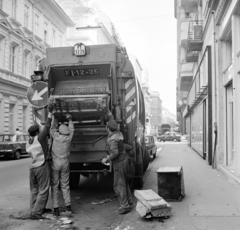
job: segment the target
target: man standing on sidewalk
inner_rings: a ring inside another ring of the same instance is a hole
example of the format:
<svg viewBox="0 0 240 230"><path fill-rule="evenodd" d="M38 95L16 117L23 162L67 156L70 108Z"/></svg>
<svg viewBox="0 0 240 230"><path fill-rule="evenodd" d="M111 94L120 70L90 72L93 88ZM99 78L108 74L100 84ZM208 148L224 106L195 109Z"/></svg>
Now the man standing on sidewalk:
<svg viewBox="0 0 240 230"><path fill-rule="evenodd" d="M49 135L49 131L51 126L52 116L52 112L56 104L49 99L48 111L49 110L47 119L45 125L41 131L40 131L38 123L33 125L28 129L28 132L30 137L29 141L26 145L26 150L32 158L32 162L30 166L30 190L31 194L30 201L30 219L43 219L42 215L45 209L48 199L50 184L50 177L49 166L47 161L48 147L48 141L47 136Z"/></svg>
<svg viewBox="0 0 240 230"><path fill-rule="evenodd" d="M107 124L107 128L109 135L108 134L107 144L109 155L105 158L102 159L102 163L105 163L111 161L113 165L114 175L114 190L117 196L120 203L120 206L118 210L117 209L117 214L123 214L127 213L131 210L131 206L133 203L131 192L128 181L128 173L130 165L130 160L125 150L123 140L124 139L122 133L118 130L118 126L117 122L113 119L110 119Z"/></svg>
<svg viewBox="0 0 240 230"><path fill-rule="evenodd" d="M53 139L52 150L52 168L51 183L53 200L54 214L59 217L58 189L60 183L61 190L62 190L66 208L66 214L72 214L71 205L70 191L69 180L69 161L68 157L70 154L70 147L74 132L74 127L71 115L67 114L66 116L69 121L68 126L62 124L59 128L59 132L57 129L58 123L56 119L54 119L53 125L50 132Z"/></svg>

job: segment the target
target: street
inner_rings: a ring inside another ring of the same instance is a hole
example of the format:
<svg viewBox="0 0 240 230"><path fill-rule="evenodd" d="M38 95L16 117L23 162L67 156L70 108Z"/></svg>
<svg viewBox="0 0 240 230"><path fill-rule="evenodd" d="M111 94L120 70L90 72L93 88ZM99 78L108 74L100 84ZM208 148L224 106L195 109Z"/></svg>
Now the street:
<svg viewBox="0 0 240 230"><path fill-rule="evenodd" d="M107 176L108 177L102 177L98 183L95 177L87 178L81 177L79 188L71 191L72 206L74 214L72 219L74 222L73 226L77 229L89 229L96 230L117 229L123 220L124 216L117 216L114 212L118 207L118 203L112 187L113 181L111 177ZM61 226L57 225L53 226L54 222L50 220L44 220L44 222L28 220L17 220L8 217L11 215L16 215L26 213L29 208L29 197L30 193L29 188L29 164L31 159L27 157L23 157L19 160L6 160L0 157L0 176L1 190L0 205L1 203L0 212L0 229L18 229L22 230L43 229L51 229L55 230ZM146 176L151 168L153 163L151 162L147 171ZM51 199L47 206L51 209ZM163 144L157 143L160 150ZM62 201L59 206L64 207ZM154 161L159 161L159 157ZM104 204L97 204L101 202ZM135 212L135 207L133 211Z"/></svg>
<svg viewBox="0 0 240 230"><path fill-rule="evenodd" d="M188 146L185 139L181 142L156 142L159 151L155 159L150 164L144 176L144 185L143 189L151 189L157 193L158 191L156 170L162 166L171 166L182 165L184 170L185 198L180 202L168 202L172 207L172 216L168 219L163 220L158 218L150 219L141 218L139 214L134 207L132 211L126 215L116 216L114 212L119 205L112 188L112 179L108 177L102 177L99 183L96 182L96 178L86 178L81 177L79 188L71 191L72 206L74 214L70 218L73 222L72 229L87 230L105 230L109 229L122 230L139 229L137 230L156 229L167 229L188 230L197 229L228 230L226 229L236 230L240 228L240 204L239 200L240 190L232 184L221 174L217 171L212 169L199 155ZM31 220L18 220L9 218L10 215L15 215L20 212L27 212L29 203L28 168L30 158L23 158L17 161L1 159L0 163L1 183L1 192L0 229L18 229L22 230L43 229L61 229L59 224L52 220L35 221ZM47 206L51 209L51 200ZM63 207L62 201L60 206Z"/></svg>

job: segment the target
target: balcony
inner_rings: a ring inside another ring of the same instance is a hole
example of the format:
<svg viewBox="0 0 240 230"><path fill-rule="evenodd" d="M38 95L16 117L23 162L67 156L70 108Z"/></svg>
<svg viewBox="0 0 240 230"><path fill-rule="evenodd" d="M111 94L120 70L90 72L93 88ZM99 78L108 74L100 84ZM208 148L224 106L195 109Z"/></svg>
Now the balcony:
<svg viewBox="0 0 240 230"><path fill-rule="evenodd" d="M187 13L196 12L198 7L198 0L181 0L180 5L185 8L185 12Z"/></svg>
<svg viewBox="0 0 240 230"><path fill-rule="evenodd" d="M198 60L198 56L199 56L197 51L191 51L187 53L186 56L186 62L197 62Z"/></svg>
<svg viewBox="0 0 240 230"><path fill-rule="evenodd" d="M190 21L189 24L188 33L188 37L187 52L194 51L201 51L203 43L202 37L203 35L203 21L199 21L199 20L197 21Z"/></svg>
<svg viewBox="0 0 240 230"><path fill-rule="evenodd" d="M182 23L181 21L180 30L181 31L180 34L181 46L185 47L187 46L188 38L188 32L189 22L187 21L183 21Z"/></svg>
<svg viewBox="0 0 240 230"><path fill-rule="evenodd" d="M189 73L181 73L180 84L180 91L184 91L187 92L189 91L189 88L191 84L193 79L193 75L191 73L187 74Z"/></svg>

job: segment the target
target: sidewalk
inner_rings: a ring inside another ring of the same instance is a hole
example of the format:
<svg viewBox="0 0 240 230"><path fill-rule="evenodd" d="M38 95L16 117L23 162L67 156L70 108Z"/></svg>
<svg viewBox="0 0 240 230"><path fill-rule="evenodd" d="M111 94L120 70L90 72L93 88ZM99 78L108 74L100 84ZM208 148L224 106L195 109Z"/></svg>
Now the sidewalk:
<svg viewBox="0 0 240 230"><path fill-rule="evenodd" d="M193 230L240 230L240 188L229 182L227 178L220 172L214 169L184 142L180 143L168 144L164 145L160 152L148 169L145 175L143 189L151 189L157 193L158 193L157 182L157 168L164 166L183 166L185 193L184 199L180 202L169 202L172 207L172 216L162 223L155 220L151 220L153 221L142 219L135 209L130 213L125 216L118 230L126 230L134 229L141 230L154 229Z"/></svg>

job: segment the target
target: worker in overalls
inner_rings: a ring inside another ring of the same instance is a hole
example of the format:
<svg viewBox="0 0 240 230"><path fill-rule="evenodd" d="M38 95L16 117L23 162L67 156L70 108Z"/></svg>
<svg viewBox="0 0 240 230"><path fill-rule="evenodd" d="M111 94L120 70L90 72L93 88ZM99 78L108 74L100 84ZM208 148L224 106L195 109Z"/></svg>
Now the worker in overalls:
<svg viewBox="0 0 240 230"><path fill-rule="evenodd" d="M107 124L107 130L109 134L107 140L108 153L107 157L102 159L102 163L104 164L111 161L113 166L114 176L114 183L113 187L116 194L120 203L120 207L119 208L116 212L118 214L124 214L129 212L133 203L132 197L128 180L129 179L127 174L129 170L129 160L130 160L124 148L124 144L123 141L124 139L122 133L118 130L118 126L117 122L113 119L110 119Z"/></svg>
<svg viewBox="0 0 240 230"><path fill-rule="evenodd" d="M73 137L74 131L74 127L71 115L67 113L66 117L69 121L68 126L61 124L58 130L58 124L57 119L54 119L50 132L53 139L52 152L52 163L51 170L52 168L51 177L51 186L52 190L53 202L54 214L59 217L59 210L58 193L59 185L60 185L65 203L66 209L62 214L66 214L67 215L72 214L71 205L70 189L69 182L69 159L71 143Z"/></svg>
<svg viewBox="0 0 240 230"><path fill-rule="evenodd" d="M26 146L26 150L31 157L32 161L30 165L30 193L31 191L30 200L30 219L34 219L36 220L43 219L42 215L46 209L45 208L48 200L50 184L50 175L48 161L48 137L51 125L52 117L52 112L55 106L54 100L49 99L48 110L48 116L45 125L41 130L38 124L32 125L28 130L30 138Z"/></svg>

